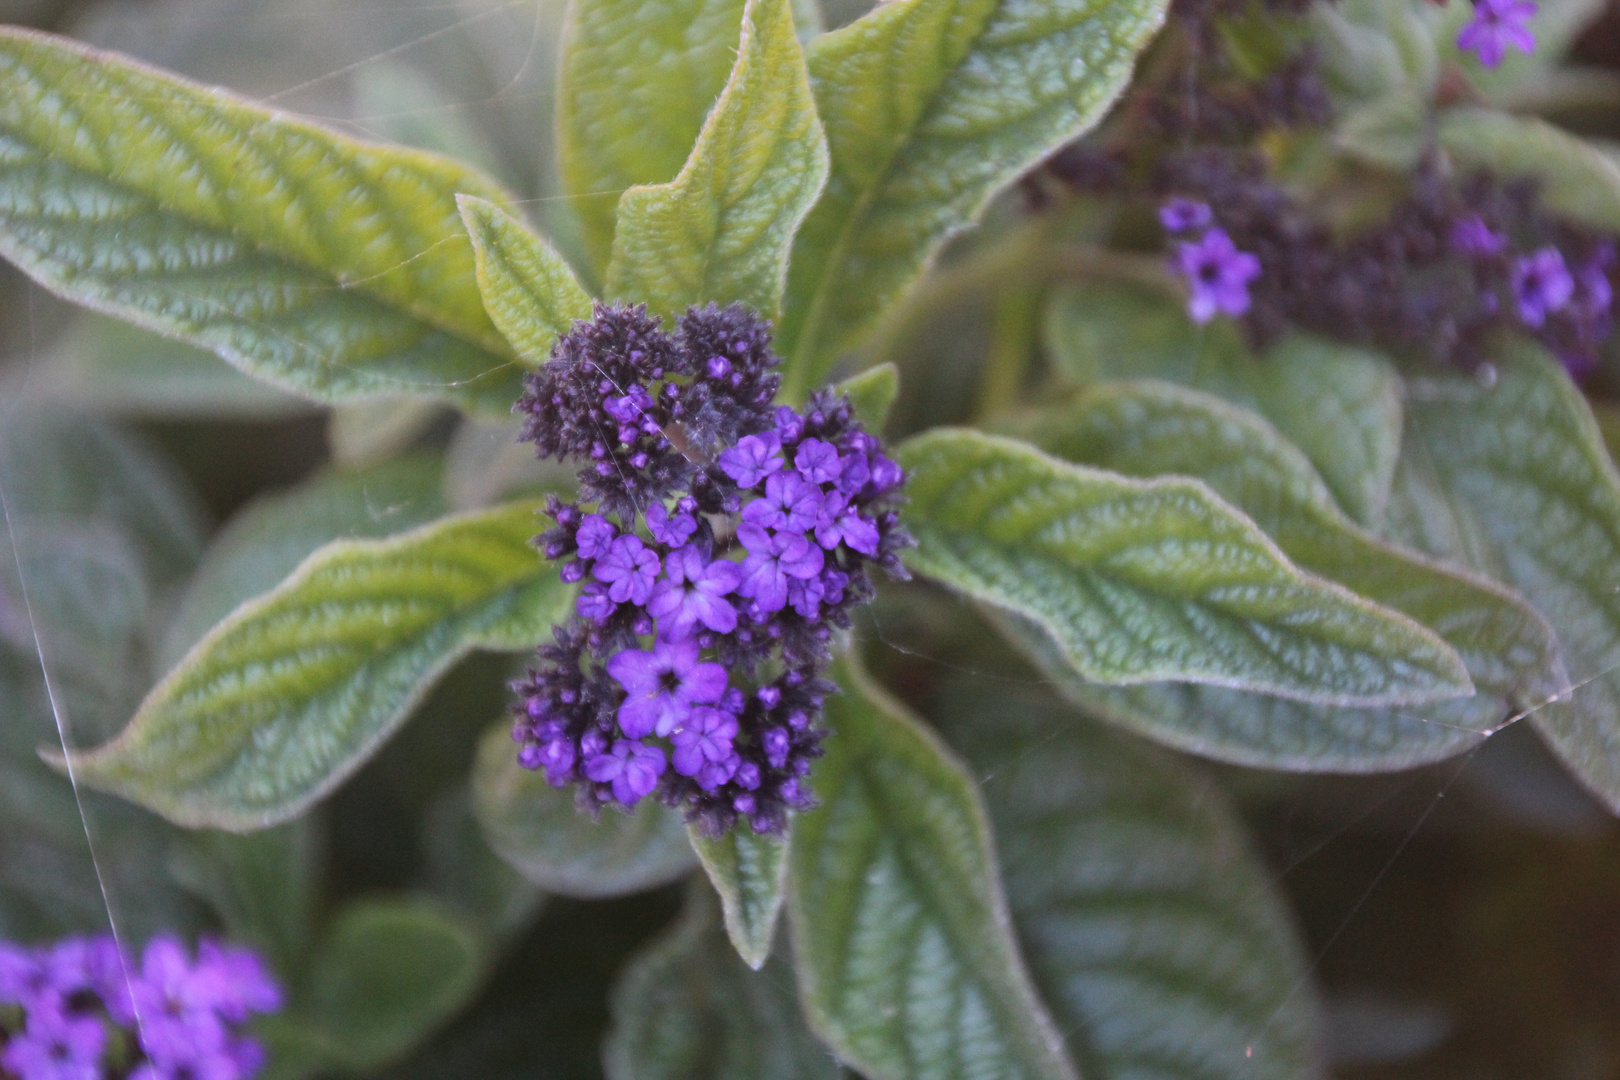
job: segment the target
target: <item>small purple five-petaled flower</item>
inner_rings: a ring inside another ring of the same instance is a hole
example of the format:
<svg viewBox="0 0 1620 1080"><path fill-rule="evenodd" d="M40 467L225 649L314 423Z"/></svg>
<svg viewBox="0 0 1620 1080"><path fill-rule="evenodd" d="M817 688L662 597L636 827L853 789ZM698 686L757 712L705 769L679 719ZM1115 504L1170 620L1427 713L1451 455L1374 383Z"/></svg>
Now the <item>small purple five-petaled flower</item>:
<svg viewBox="0 0 1620 1080"><path fill-rule="evenodd" d="M1212 228L1197 241L1179 243L1173 267L1186 281L1190 290L1188 313L1197 323L1207 323L1218 313L1240 317L1250 306L1248 284L1261 274L1260 260L1252 254L1238 250L1224 230Z"/></svg>
<svg viewBox="0 0 1620 1080"><path fill-rule="evenodd" d="M1530 0L1475 0L1473 18L1458 32L1457 45L1461 49L1474 51L1483 65L1494 68L1503 61L1508 45L1530 54L1536 46L1536 38L1526 25L1538 10L1538 5Z"/></svg>
<svg viewBox="0 0 1620 1080"><path fill-rule="evenodd" d="M616 654L608 662L608 671L623 687L628 695L616 714L621 730L633 740L653 734L663 737L685 721L695 704L711 704L719 700L727 688L728 678L725 668L715 662L699 662L700 647L694 639L677 641L657 641L651 650L627 649Z"/></svg>
<svg viewBox="0 0 1620 1080"><path fill-rule="evenodd" d="M1570 273L1560 251L1553 247L1545 247L1515 262L1512 272L1512 285L1521 320L1529 327L1538 328L1544 325L1548 315L1560 311L1569 303L1575 292L1575 279Z"/></svg>

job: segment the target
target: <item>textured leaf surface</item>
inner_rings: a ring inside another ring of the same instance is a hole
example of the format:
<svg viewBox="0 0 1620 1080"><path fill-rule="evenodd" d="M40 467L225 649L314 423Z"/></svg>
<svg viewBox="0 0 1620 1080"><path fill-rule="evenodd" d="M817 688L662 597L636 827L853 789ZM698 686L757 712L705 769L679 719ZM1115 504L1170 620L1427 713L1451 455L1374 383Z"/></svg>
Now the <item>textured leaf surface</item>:
<svg viewBox="0 0 1620 1080"><path fill-rule="evenodd" d="M1593 145L1546 122L1480 108L1464 108L1442 113L1437 132L1442 146L1459 164L1472 169L1487 169L1501 176L1531 176L1542 182L1541 194L1550 208L1577 221L1609 233L1620 231L1620 163Z"/></svg>
<svg viewBox="0 0 1620 1080"><path fill-rule="evenodd" d="M1058 362L1070 376L1085 384L1104 380L1150 378L1171 381L1217 395L1237 405L1262 414L1309 458L1345 511L1362 524L1375 526L1389 496L1402 433L1402 391L1399 377L1387 360L1369 351L1298 334L1283 340L1262 358L1253 357L1234 324L1223 320L1198 328L1169 293L1139 285L1098 281L1056 292L1047 311L1045 341Z"/></svg>
<svg viewBox="0 0 1620 1080"><path fill-rule="evenodd" d="M621 197L605 291L611 298L647 303L651 311L668 315L705 301L740 302L774 320L780 306L790 244L827 177L827 150L789 0L748 0L744 10L737 60L680 173L668 183L631 188Z"/></svg>
<svg viewBox="0 0 1620 1080"><path fill-rule="evenodd" d="M984 812L971 779L949 753L897 704L846 663L838 678L846 692L828 701L826 718L834 733L815 772L815 790L823 805L795 820L789 904L799 983L812 1027L849 1063L872 1080L954 1077L1075 1077L1054 1027L1029 983L1014 941Z"/></svg>
<svg viewBox="0 0 1620 1080"><path fill-rule="evenodd" d="M724 926L739 955L751 969L760 970L770 954L777 921L785 895L788 843L783 839L756 833L740 825L716 840L692 831L692 845L723 904Z"/></svg>
<svg viewBox="0 0 1620 1080"><path fill-rule="evenodd" d="M76 757L80 780L132 799L179 823L243 830L266 826L295 815L342 781L388 737L439 674L471 648L521 649L530 647L564 614L570 592L529 545L538 504L526 502L446 519L386 540L339 540L320 549L274 591L243 607L209 633L148 696L128 728L114 742Z"/></svg>
<svg viewBox="0 0 1620 1080"><path fill-rule="evenodd" d="M1411 435L1434 472L1453 514L1466 519L1469 536L1482 544L1474 556L1531 600L1558 632L1574 689L1565 701L1532 712L1533 720L1567 764L1612 809L1620 812L1620 540L1620 480L1585 401L1557 365L1536 346L1504 340L1492 356L1500 375L1491 389L1460 377L1423 384L1415 389L1409 408L1414 421Z"/></svg>
<svg viewBox="0 0 1620 1080"><path fill-rule="evenodd" d="M630 814L608 811L595 820L577 810L570 790L552 788L541 774L520 767L509 722L493 726L481 742L473 779L473 809L492 848L527 879L550 892L585 898L609 897L650 889L674 881L690 871L696 860L679 815L647 799Z"/></svg>
<svg viewBox="0 0 1620 1080"><path fill-rule="evenodd" d="M1010 906L1033 973L1086 1076L1101 1080L1135 1077L1295 1080L1321 1076L1319 1029L1306 960L1283 899L1217 786L1147 745L1074 718L1044 694L956 681L939 696L947 733L984 781L984 794L996 831Z"/></svg>
<svg viewBox="0 0 1620 1080"><path fill-rule="evenodd" d="M1295 568L1253 523L1196 481L1172 478L1143 481L1065 463L1022 443L962 430L938 429L901 445L897 458L910 474L905 521L919 541L907 564L969 596L1034 621L1053 637L1078 675L1096 682L1138 683L1172 679L1267 692L1316 703L1363 706L1429 701L1466 695L1472 688L1461 660L1438 636L1408 618Z"/></svg>
<svg viewBox="0 0 1620 1080"><path fill-rule="evenodd" d="M615 211L620 195L632 186L667 183L681 170L733 67L745 0L675 0L651 5L635 0L572 0L564 33L557 124L557 150L563 183L582 222L584 238L598 276L605 270L613 243Z"/></svg>
<svg viewBox="0 0 1620 1080"><path fill-rule="evenodd" d="M800 395L818 383L831 364L915 278L947 238L972 223L993 195L1047 154L1094 124L1128 82L1136 54L1162 22L1166 5L1155 0L1065 0L1036 4L1007 0L896 0L811 43L809 65L833 163L826 190L795 243L786 309L778 339L788 363L788 391Z"/></svg>
<svg viewBox="0 0 1620 1080"><path fill-rule="evenodd" d="M487 200L464 194L457 201L475 252L478 285L488 315L519 356L535 367L546 361L557 338L567 332L574 320L591 318L591 298L579 284L565 260L547 241L529 230L517 219Z"/></svg>
<svg viewBox="0 0 1620 1080"><path fill-rule="evenodd" d="M844 1074L835 1061L804 1027L789 965L779 958L758 974L742 964L722 929L713 897L706 890L692 889L681 921L633 960L612 994L613 1027L603 1049L608 1080L835 1080Z"/></svg>
<svg viewBox="0 0 1620 1080"><path fill-rule="evenodd" d="M77 302L206 348L261 379L322 401L399 392L444 397L485 411L504 411L516 395L518 371L504 342L484 314L473 276L473 257L453 201L459 191L500 198L491 182L452 161L415 151L364 144L141 65L49 35L14 29L0 31L0 251L47 287Z"/></svg>

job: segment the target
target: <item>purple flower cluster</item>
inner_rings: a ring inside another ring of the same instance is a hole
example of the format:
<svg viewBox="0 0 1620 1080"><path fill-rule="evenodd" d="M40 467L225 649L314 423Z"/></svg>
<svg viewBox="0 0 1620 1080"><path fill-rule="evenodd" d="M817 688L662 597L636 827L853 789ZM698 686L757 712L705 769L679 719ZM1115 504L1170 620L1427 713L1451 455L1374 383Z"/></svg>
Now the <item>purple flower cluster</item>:
<svg viewBox="0 0 1620 1080"><path fill-rule="evenodd" d="M1218 313L1239 318L1250 308L1249 283L1261 275L1261 261L1252 254L1239 250L1225 231L1213 225L1213 212L1208 204L1176 196L1162 205L1160 212L1161 225L1170 233L1203 232L1196 240L1179 242L1170 269L1184 279L1189 289L1188 312L1191 318L1200 324L1208 322Z"/></svg>
<svg viewBox="0 0 1620 1080"><path fill-rule="evenodd" d="M536 540L546 557L560 562L564 581L582 583L574 617L539 652L539 662L515 688L519 760L557 786L576 785L582 805L594 812L611 803L628 808L653 795L716 836L744 817L759 832L780 833L790 811L814 805L804 778L820 749L819 711L834 685L822 678L833 630L849 628L853 608L871 598L870 565L904 579L898 552L911 543L895 512L905 475L855 419L847 401L823 390L801 412L774 403L778 383L767 324L740 306L689 309L669 336L640 307L598 305L592 320L576 323L517 403L540 456L585 459L579 503L551 499L547 511L556 524Z"/></svg>
<svg viewBox="0 0 1620 1080"><path fill-rule="evenodd" d="M265 1058L261 1046L241 1029L252 1014L273 1012L281 1008L281 991L255 953L204 939L194 959L176 938L161 935L148 943L138 968L123 957L110 935L71 938L31 949L0 941L0 1074L22 1080L245 1080L259 1071Z"/></svg>

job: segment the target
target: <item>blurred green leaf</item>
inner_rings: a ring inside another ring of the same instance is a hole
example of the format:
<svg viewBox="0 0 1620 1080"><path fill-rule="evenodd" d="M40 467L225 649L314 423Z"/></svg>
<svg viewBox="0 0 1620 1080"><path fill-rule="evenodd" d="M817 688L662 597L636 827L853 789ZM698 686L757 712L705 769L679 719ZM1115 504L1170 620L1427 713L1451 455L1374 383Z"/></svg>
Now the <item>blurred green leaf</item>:
<svg viewBox="0 0 1620 1080"><path fill-rule="evenodd" d="M872 432L882 432L900 385L899 368L892 363L885 363L871 368L837 384L832 388L834 393L848 396L858 419Z"/></svg>
<svg viewBox="0 0 1620 1080"><path fill-rule="evenodd" d="M984 783L984 795L995 826L1009 902L1031 969L1089 1078L1111 1080L1137 1076L1271 1080L1309 1080L1322 1075L1320 1032L1308 966L1286 902L1217 786L1146 744L1076 720L1044 694L956 679L939 696L947 733Z"/></svg>
<svg viewBox="0 0 1620 1080"><path fill-rule="evenodd" d="M275 590L238 609L206 635L149 695L126 730L112 744L73 755L79 781L125 796L181 824L248 830L288 820L330 791L377 749L443 671L472 648L525 649L544 636L570 603L570 591L530 546L538 503L523 502L445 519L386 540L338 540L319 549Z"/></svg>
<svg viewBox="0 0 1620 1080"><path fill-rule="evenodd" d="M1620 232L1620 163L1592 144L1543 121L1480 108L1458 108L1441 114L1438 130L1440 144L1458 165L1470 169L1485 169L1503 177L1532 176L1540 182L1540 195L1551 210L1604 232Z"/></svg>
<svg viewBox="0 0 1620 1080"><path fill-rule="evenodd" d="M827 173L827 144L817 117L790 0L747 0L736 62L680 173L667 183L629 188L620 199L605 292L612 298L646 303L655 314L676 315L692 304L741 302L773 321L781 304L790 247L799 225L822 189Z"/></svg>
<svg viewBox="0 0 1620 1080"><path fill-rule="evenodd" d="M697 862L680 815L648 799L629 813L607 811L594 820L575 805L571 790L550 787L543 773L521 768L509 723L499 722L482 739L472 781L473 809L492 848L528 880L552 893L585 898L610 897L654 888L685 876Z"/></svg>
<svg viewBox="0 0 1620 1080"><path fill-rule="evenodd" d="M1096 123L1131 77L1136 54L1160 26L1166 6L1158 0L1126 0L1104 5L1078 0L1031 5L1003 0L894 0L810 44L809 66L832 160L827 188L795 241L785 308L778 334L779 350L787 360L785 386L788 396L803 396L919 274L949 236L973 224L993 196L1043 157Z"/></svg>
<svg viewBox="0 0 1620 1080"><path fill-rule="evenodd" d="M499 158L479 135L476 126L468 123L465 107L457 103L430 75L413 65L385 56L373 56L353 71L357 120L376 138L441 155L494 175L499 169Z"/></svg>
<svg viewBox="0 0 1620 1080"><path fill-rule="evenodd" d="M1416 94L1396 92L1353 108L1339 119L1333 133L1334 144L1341 150L1360 161L1395 171L1411 169L1419 162L1428 141L1429 104Z"/></svg>
<svg viewBox="0 0 1620 1080"><path fill-rule="evenodd" d="M1010 929L986 817L971 779L947 750L900 706L845 661L838 674L845 693L830 699L825 713L832 733L814 776L821 807L797 817L791 852L789 906L800 989L812 1027L847 1062L872 1080L978 1075L1073 1078L1076 1074L1064 1053L1061 1039L1029 982Z"/></svg>
<svg viewBox="0 0 1620 1080"><path fill-rule="evenodd" d="M1311 6L1307 15L1310 34L1317 47L1327 83L1341 104L1360 102L1405 92L1427 100L1436 82L1441 64L1439 49L1450 47L1450 41L1442 41L1445 16L1438 6L1401 0L1347 0L1339 4Z"/></svg>
<svg viewBox="0 0 1620 1080"><path fill-rule="evenodd" d="M557 338L567 332L574 320L591 318L591 299L580 286L565 260L550 244L493 203L471 196L458 196L458 204L476 256L478 286L489 316L521 358L536 367L547 361Z"/></svg>
<svg viewBox="0 0 1620 1080"><path fill-rule="evenodd" d="M1366 706L1434 701L1473 693L1462 659L1435 634L1409 618L1297 569L1252 522L1197 481L1170 477L1142 481L1058 461L1021 442L942 427L901 444L896 455L909 474L905 521L919 542L907 565L966 595L1036 622L1050 634L1078 675L1097 682L1136 683L1173 679L1261 691L1319 704Z"/></svg>
<svg viewBox="0 0 1620 1080"><path fill-rule="evenodd" d="M788 964L779 959L757 974L743 965L722 932L712 896L703 888L690 889L687 907L677 925L634 958L613 992L614 1025L603 1047L605 1071L610 1080L833 1080L844 1074L830 1054L804 1027Z"/></svg>
<svg viewBox="0 0 1620 1080"><path fill-rule="evenodd" d="M460 786L440 796L429 809L423 835L424 872L423 885L430 894L462 911L496 946L502 944L526 927L542 910L545 895L492 850L473 811L470 787Z"/></svg>
<svg viewBox="0 0 1620 1080"><path fill-rule="evenodd" d="M694 828L689 829L692 845L723 906L725 929L742 960L753 970L759 970L769 958L779 914L785 897L788 843L787 839L755 833L745 823L741 822L720 838L707 838Z"/></svg>
<svg viewBox="0 0 1620 1080"><path fill-rule="evenodd" d="M179 882L214 909L232 939L259 948L282 979L294 978L302 969L313 936L322 854L319 833L310 817L245 836L201 829L178 836L168 864Z"/></svg>
<svg viewBox="0 0 1620 1080"><path fill-rule="evenodd" d="M680 172L734 65L745 0L681 0L650 5L634 0L572 0L564 33L557 117L557 157L565 188L583 224L585 242L598 276L605 270L613 244L615 212L621 194L634 186L669 182Z"/></svg>
<svg viewBox="0 0 1620 1080"><path fill-rule="evenodd" d="M420 440L423 435L443 414L440 404L426 399L405 396L370 398L334 406L328 416L327 439L332 462L339 467L352 468L373 465L398 455Z"/></svg>
<svg viewBox="0 0 1620 1080"><path fill-rule="evenodd" d="M1530 599L1558 632L1573 686L1569 694L1529 715L1575 774L1612 810L1620 812L1620 597L1613 571L1620 562L1620 478L1603 445L1599 429L1581 395L1553 359L1537 345L1504 338L1489 354L1498 374L1492 387L1461 376L1429 380L1415 387L1409 404L1414 450L1430 464L1453 513L1468 520L1468 534L1486 546L1473 552L1484 570L1496 573Z"/></svg>
<svg viewBox="0 0 1620 1080"><path fill-rule="evenodd" d="M366 145L193 83L51 35L11 29L0 32L0 251L45 286L79 303L210 350L256 377L320 401L403 392L445 398L480 411L505 411L517 394L518 369L479 301L453 195L460 191L500 197L492 182L455 163L420 152Z"/></svg>

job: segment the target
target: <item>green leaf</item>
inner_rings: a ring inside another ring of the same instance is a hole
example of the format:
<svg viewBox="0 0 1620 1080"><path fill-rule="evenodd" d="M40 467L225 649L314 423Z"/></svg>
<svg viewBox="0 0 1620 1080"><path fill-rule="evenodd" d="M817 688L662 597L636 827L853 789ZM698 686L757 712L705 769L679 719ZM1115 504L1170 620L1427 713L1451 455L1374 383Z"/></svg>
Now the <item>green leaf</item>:
<svg viewBox="0 0 1620 1080"><path fill-rule="evenodd" d="M674 315L692 304L741 302L772 320L780 307L790 244L827 178L827 152L789 0L747 0L736 63L685 164L672 182L630 188L620 199L605 292L612 298L645 303L655 314Z"/></svg>
<svg viewBox="0 0 1620 1080"><path fill-rule="evenodd" d="M707 838L694 828L690 830L691 842L712 885L722 901L725 929L740 956L750 969L759 970L768 959L785 894L788 842L785 838L757 834L741 823L720 838Z"/></svg>
<svg viewBox="0 0 1620 1080"><path fill-rule="evenodd" d="M1443 13L1436 7L1399 0L1350 0L1340 5L1312 7L1308 14L1310 31L1323 62L1323 75L1337 98L1348 104L1405 92L1427 99L1439 75Z"/></svg>
<svg viewBox="0 0 1620 1080"><path fill-rule="evenodd" d="M129 798L182 825L251 830L291 818L329 792L378 748L442 672L472 648L525 649L542 637L567 608L570 592L530 546L538 503L523 502L439 521L386 540L338 540L318 550L275 590L241 607L206 635L149 695L123 734L98 750L74 754L79 781Z"/></svg>
<svg viewBox="0 0 1620 1080"><path fill-rule="evenodd" d="M312 820L306 818L246 836L203 830L181 834L170 857L170 871L181 884L212 907L233 939L261 949L283 978L299 970L311 943L319 881L320 838Z"/></svg>
<svg viewBox="0 0 1620 1080"><path fill-rule="evenodd" d="M667 183L681 170L732 69L745 0L677 0L651 5L635 0L571 0L564 30L557 110L557 154L565 191L582 221L585 243L599 275L606 267L613 243L615 211L620 195L632 186Z"/></svg>
<svg viewBox="0 0 1620 1080"><path fill-rule="evenodd" d="M422 884L432 896L455 907L484 933L488 945L499 947L526 929L544 908L544 894L491 849L473 809L470 786L460 785L435 800L428 810L422 838L424 868Z"/></svg>
<svg viewBox="0 0 1620 1080"><path fill-rule="evenodd" d="M849 397L858 419L872 432L881 432L900 388L900 375L898 367L892 363L885 363L871 368L837 384L832 388L834 393Z"/></svg>
<svg viewBox="0 0 1620 1080"><path fill-rule="evenodd" d="M613 1025L603 1047L605 1070L609 1080L835 1080L843 1073L831 1056L804 1027L787 962L778 959L760 974L744 967L722 932L712 896L704 889L691 889L681 921L632 960L612 994Z"/></svg>
<svg viewBox="0 0 1620 1080"><path fill-rule="evenodd" d="M363 467L383 462L404 452L417 443L435 422L441 419L444 411L440 403L406 395L363 399L334 406L328 415L327 438L332 464L346 468Z"/></svg>
<svg viewBox="0 0 1620 1080"><path fill-rule="evenodd" d="M1473 691L1461 658L1435 634L1412 620L1297 569L1253 523L1197 481L1170 477L1144 481L1061 462L1021 442L943 427L901 444L896 457L909 474L905 521L919 542L907 565L975 599L1034 621L1051 635L1076 673L1091 681L1130 684L1171 679L1259 691L1319 704L1366 706L1422 702L1468 695Z"/></svg>
<svg viewBox="0 0 1620 1080"><path fill-rule="evenodd" d="M581 287L566 262L546 240L527 229L521 222L494 204L472 195L458 196L458 206L475 251L478 285L488 315L520 357L535 367L547 361L557 338L567 332L574 320L591 318L591 298Z"/></svg>
<svg viewBox="0 0 1620 1080"><path fill-rule="evenodd" d="M1169 292L1129 283L1095 281L1056 292L1047 311L1045 342L1064 372L1083 384L1104 380L1150 378L1172 381L1214 394L1263 416L1306 454L1345 510L1362 525L1376 526L1387 500L1399 451L1402 427L1402 386L1390 362L1373 352L1299 334L1289 336L1259 359L1251 355L1235 324L1224 320L1199 328Z"/></svg>
<svg viewBox="0 0 1620 1080"><path fill-rule="evenodd" d="M939 695L948 733L984 784L984 793L996 830L1008 900L1033 973L1088 1076L1101 1080L1140 1076L1169 1078L1250 1077L1260 1080L1310 1080L1322 1074L1319 1028L1307 964L1288 906L1218 786L1153 747L1076 719L1044 694L956 679Z"/></svg>
<svg viewBox="0 0 1620 1080"><path fill-rule="evenodd" d="M501 198L493 183L460 165L422 152L368 145L116 56L45 34L8 28L0 32L0 251L45 286L66 298L211 351L258 378L320 401L404 392L441 397L478 410L503 413L517 395L519 368L484 312L473 278L473 257L452 198L460 191Z"/></svg>
<svg viewBox="0 0 1620 1080"><path fill-rule="evenodd" d="M950 236L975 222L991 197L1052 151L1092 126L1128 83L1136 55L1161 24L1166 6L1159 0L1122 0L1107 4L1068 0L1032 5L1003 0L897 0L881 5L854 23L813 40L808 64L832 159L827 188L795 242L785 311L778 335L780 353L787 358L786 391L796 397L818 384L842 350L854 343L913 280Z"/></svg>
<svg viewBox="0 0 1620 1080"><path fill-rule="evenodd" d="M1437 133L1442 147L1461 166L1471 169L1486 169L1502 177L1533 177L1540 181L1542 198L1551 209L1576 221L1607 232L1620 232L1620 163L1594 145L1541 120L1519 117L1482 108L1459 108L1442 113Z"/></svg>
<svg viewBox="0 0 1620 1080"><path fill-rule="evenodd" d="M543 774L521 768L508 722L493 726L481 741L472 781L474 811L492 848L529 881L550 892L589 899L616 896L654 888L686 876L696 861L679 814L646 799L631 812L608 811L595 820L577 808L570 791L550 787Z"/></svg>
<svg viewBox="0 0 1620 1080"><path fill-rule="evenodd" d="M801 994L813 1029L847 1062L872 1080L969 1076L1074 1078L1059 1036L1029 982L1012 935L984 810L968 775L943 746L895 702L846 662L838 675L846 693L828 700L826 717L833 734L815 771L815 790L823 805L795 822L789 904Z"/></svg>
<svg viewBox="0 0 1620 1080"><path fill-rule="evenodd" d="M1518 340L1502 340L1490 352L1498 377L1490 388L1460 376L1417 384L1409 403L1415 452L1429 462L1453 513L1468 520L1468 534L1483 545L1474 556L1532 601L1558 633L1573 687L1563 700L1531 712L1532 720L1567 764L1612 810L1620 811L1620 595L1614 588L1614 567L1620 564L1620 480L1589 409L1560 367L1540 347Z"/></svg>
<svg viewBox="0 0 1620 1080"><path fill-rule="evenodd" d="M370 468L322 473L291 490L260 496L234 517L212 543L200 567L190 581L166 633L159 659L164 670L172 668L207 632L241 604L274 589L314 550L333 540L382 537L406 531L441 516L447 510L439 489L439 461L426 454L406 457Z"/></svg>

